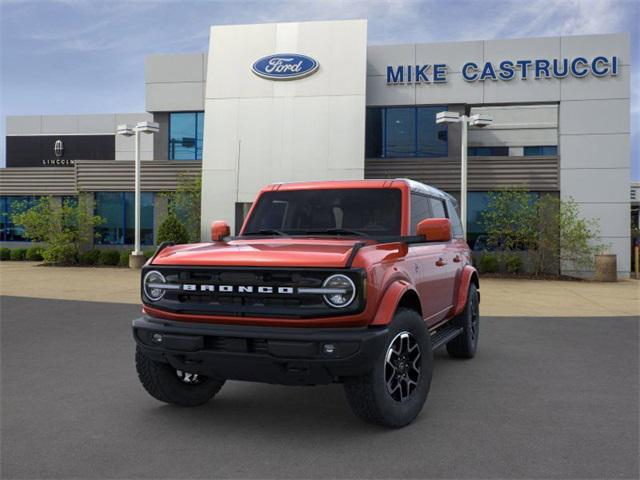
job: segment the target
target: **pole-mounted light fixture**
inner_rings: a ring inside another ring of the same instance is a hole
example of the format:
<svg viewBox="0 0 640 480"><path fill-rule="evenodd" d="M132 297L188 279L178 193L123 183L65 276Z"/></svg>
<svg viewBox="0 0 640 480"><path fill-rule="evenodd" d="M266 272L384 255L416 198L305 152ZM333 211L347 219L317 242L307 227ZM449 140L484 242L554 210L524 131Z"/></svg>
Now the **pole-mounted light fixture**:
<svg viewBox="0 0 640 480"><path fill-rule="evenodd" d="M461 148L461 176L460 199L460 214L464 238L467 239L467 164L468 125L479 127L486 127L492 123L492 117L485 114L476 114L469 116L465 115L461 115L457 112L443 111L436 114L436 124L449 123L462 123Z"/></svg>
<svg viewBox="0 0 640 480"><path fill-rule="evenodd" d="M116 131L117 134L127 137L135 136L135 160L134 165L135 203L134 201L135 230L134 251L130 254L129 265L132 268L140 268L144 262L144 256L140 247L140 190L140 146L139 133L151 134L159 132L159 124L155 122L144 121L138 123L133 127L127 124L118 125Z"/></svg>

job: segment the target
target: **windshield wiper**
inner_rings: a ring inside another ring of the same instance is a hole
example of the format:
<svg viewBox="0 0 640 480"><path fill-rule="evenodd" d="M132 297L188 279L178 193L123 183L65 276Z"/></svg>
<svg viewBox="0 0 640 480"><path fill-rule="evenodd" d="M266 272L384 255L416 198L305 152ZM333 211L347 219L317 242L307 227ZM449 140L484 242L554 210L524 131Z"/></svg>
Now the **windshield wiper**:
<svg viewBox="0 0 640 480"><path fill-rule="evenodd" d="M275 229L262 229L255 232L248 232L244 234L247 235L271 235L288 236L288 234L282 231Z"/></svg>
<svg viewBox="0 0 640 480"><path fill-rule="evenodd" d="M369 235L365 233L360 231L350 229L336 228L330 228L332 229L320 230L309 230L304 232L307 234L317 234L338 235L350 235L365 236Z"/></svg>

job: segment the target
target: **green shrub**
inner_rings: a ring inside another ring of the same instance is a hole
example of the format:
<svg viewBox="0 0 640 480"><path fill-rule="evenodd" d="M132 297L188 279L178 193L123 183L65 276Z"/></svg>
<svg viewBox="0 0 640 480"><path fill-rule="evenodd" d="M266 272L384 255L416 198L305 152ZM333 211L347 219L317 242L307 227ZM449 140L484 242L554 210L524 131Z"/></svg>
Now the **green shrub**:
<svg viewBox="0 0 640 480"><path fill-rule="evenodd" d="M497 254L488 253L484 253L480 258L478 264L478 268L480 273L494 273L498 272L499 268L499 260Z"/></svg>
<svg viewBox="0 0 640 480"><path fill-rule="evenodd" d="M167 192L162 194L167 200L169 213L175 215L185 227L188 233L190 242L199 242L201 233L200 231L201 217L201 198L202 184L200 175L194 176L183 171L179 176L177 188L174 192Z"/></svg>
<svg viewBox="0 0 640 480"><path fill-rule="evenodd" d="M33 246L29 248L28 247L25 257L27 261L41 261L43 260L42 251L42 247L37 246Z"/></svg>
<svg viewBox="0 0 640 480"><path fill-rule="evenodd" d="M144 255L147 260L151 258L155 253L156 250L154 249L148 249L143 252Z"/></svg>
<svg viewBox="0 0 640 480"><path fill-rule="evenodd" d="M77 263L81 246L96 236L93 229L105 222L102 218L92 214L92 200L86 194L82 194L76 199L66 199L61 202L50 197L41 197L34 205L28 202L17 202L12 209L11 220L16 225L24 227L24 236L33 241L43 242L47 245L43 247L43 259L46 263L61 264L70 264Z"/></svg>
<svg viewBox="0 0 640 480"><path fill-rule="evenodd" d="M11 252L12 251L8 248L5 247L1 248L0 249L0 261L5 261L10 260Z"/></svg>
<svg viewBox="0 0 640 480"><path fill-rule="evenodd" d="M100 255L100 250L94 249L81 253L79 259L79 260L82 265L97 265L99 261Z"/></svg>
<svg viewBox="0 0 640 480"><path fill-rule="evenodd" d="M79 263L78 262L79 253L78 248L75 244L57 244L53 245L49 245L48 248L43 251L43 259L45 263L66 265Z"/></svg>
<svg viewBox="0 0 640 480"><path fill-rule="evenodd" d="M99 264L104 265L117 266L120 261L120 252L117 250L101 250L99 256Z"/></svg>
<svg viewBox="0 0 640 480"><path fill-rule="evenodd" d="M121 266L125 267L129 265L129 261L130 251L126 250L120 252L119 262L118 265Z"/></svg>
<svg viewBox="0 0 640 480"><path fill-rule="evenodd" d="M21 261L25 260L27 249L25 248L18 248L11 250L10 257L11 261Z"/></svg>
<svg viewBox="0 0 640 480"><path fill-rule="evenodd" d="M513 274L517 274L522 273L524 269L523 266L523 262L522 258L518 255L514 254L508 254L505 259L505 265L507 272Z"/></svg>
<svg viewBox="0 0 640 480"><path fill-rule="evenodd" d="M184 244L189 242L189 235L185 226L178 220L177 216L173 214L169 214L161 224L158 230L158 244L167 241L171 241L177 244Z"/></svg>

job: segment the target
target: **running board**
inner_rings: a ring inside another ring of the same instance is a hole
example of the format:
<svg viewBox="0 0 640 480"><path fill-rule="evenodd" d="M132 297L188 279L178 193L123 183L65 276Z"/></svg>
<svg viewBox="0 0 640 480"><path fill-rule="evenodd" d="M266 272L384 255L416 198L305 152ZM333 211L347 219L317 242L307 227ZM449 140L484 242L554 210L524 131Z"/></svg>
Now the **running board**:
<svg viewBox="0 0 640 480"><path fill-rule="evenodd" d="M456 337L463 332L463 328L449 325L438 330L431 335L432 349L435 350L440 347L452 340Z"/></svg>

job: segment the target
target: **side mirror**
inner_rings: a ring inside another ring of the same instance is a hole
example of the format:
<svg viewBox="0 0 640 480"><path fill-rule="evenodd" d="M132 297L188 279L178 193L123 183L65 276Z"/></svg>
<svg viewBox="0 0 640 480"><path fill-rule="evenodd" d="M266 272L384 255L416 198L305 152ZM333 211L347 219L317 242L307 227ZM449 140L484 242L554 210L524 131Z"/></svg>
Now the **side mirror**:
<svg viewBox="0 0 640 480"><path fill-rule="evenodd" d="M219 242L224 240L224 238L230 235L230 227L226 221L213 221L211 227L211 240L214 242Z"/></svg>
<svg viewBox="0 0 640 480"><path fill-rule="evenodd" d="M417 226L417 235L425 237L427 241L442 242L447 242L451 240L452 236L452 229L450 220L446 218L428 218L419 222Z"/></svg>

